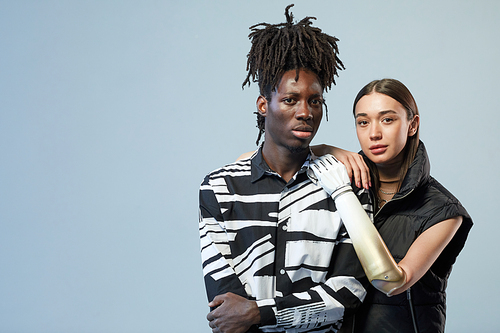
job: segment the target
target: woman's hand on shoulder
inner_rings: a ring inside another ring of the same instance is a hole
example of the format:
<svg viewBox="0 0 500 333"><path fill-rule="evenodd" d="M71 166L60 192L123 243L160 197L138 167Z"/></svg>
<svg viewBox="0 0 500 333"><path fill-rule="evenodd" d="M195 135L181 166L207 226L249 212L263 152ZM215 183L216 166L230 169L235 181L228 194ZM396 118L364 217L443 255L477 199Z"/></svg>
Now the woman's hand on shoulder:
<svg viewBox="0 0 500 333"><path fill-rule="evenodd" d="M349 176L351 180L354 176L354 180L357 187L362 188L368 189L371 185L371 180L370 173L369 169L364 160L362 156L357 153L348 151L340 148L328 145L323 144L317 145L311 147L315 155L321 156L327 154L332 154L338 160L344 164L347 170Z"/></svg>

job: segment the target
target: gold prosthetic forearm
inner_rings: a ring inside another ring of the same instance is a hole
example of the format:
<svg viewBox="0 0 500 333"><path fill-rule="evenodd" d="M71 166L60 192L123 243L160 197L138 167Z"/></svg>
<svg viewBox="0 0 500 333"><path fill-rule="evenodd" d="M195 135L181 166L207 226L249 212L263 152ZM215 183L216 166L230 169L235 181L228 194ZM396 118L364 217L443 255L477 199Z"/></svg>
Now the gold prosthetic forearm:
<svg viewBox="0 0 500 333"><path fill-rule="evenodd" d="M340 194L334 198L340 215L352 241L354 248L364 270L371 284L377 289L390 296L392 292L402 286L406 283L406 275L403 269L397 265L377 230L371 221L355 195L351 190Z"/></svg>

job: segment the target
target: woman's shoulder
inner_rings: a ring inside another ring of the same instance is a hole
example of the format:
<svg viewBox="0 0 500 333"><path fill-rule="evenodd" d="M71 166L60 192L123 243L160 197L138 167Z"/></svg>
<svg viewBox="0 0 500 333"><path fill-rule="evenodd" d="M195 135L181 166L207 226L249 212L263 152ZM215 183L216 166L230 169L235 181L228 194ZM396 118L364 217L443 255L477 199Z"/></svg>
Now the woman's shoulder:
<svg viewBox="0 0 500 333"><path fill-rule="evenodd" d="M429 176L427 182L422 186L421 195L425 196L426 201L428 201L432 204L436 206L445 205L454 205L461 206L459 199L455 196L445 187L438 181L433 177Z"/></svg>
<svg viewBox="0 0 500 333"><path fill-rule="evenodd" d="M429 177L428 181L416 191L415 195L419 197L412 198L421 204L418 210L420 214L424 215L426 220L427 228L437 223L454 217L461 216L469 223L471 222L470 216L457 197L456 197L446 188L433 177Z"/></svg>

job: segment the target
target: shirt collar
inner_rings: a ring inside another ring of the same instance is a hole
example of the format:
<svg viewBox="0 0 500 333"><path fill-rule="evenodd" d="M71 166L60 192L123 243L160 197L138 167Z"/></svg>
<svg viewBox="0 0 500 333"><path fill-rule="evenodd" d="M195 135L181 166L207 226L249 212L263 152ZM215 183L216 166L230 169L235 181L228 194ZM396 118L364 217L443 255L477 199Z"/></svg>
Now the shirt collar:
<svg viewBox="0 0 500 333"><path fill-rule="evenodd" d="M263 145L262 143L258 150L251 158L251 182L253 183L257 181L266 175L272 175L281 176L271 169L266 162L263 157L262 151ZM309 153L301 168L297 173L298 174L305 172L308 168L311 161L317 158L309 147Z"/></svg>

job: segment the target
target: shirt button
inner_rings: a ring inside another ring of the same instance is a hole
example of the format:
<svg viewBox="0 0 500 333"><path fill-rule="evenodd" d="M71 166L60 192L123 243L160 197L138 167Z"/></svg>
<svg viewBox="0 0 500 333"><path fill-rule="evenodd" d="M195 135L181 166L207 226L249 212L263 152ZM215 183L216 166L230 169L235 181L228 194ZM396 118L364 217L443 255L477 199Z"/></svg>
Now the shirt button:
<svg viewBox="0 0 500 333"><path fill-rule="evenodd" d="M282 229L286 231L287 229L287 225L283 225Z"/></svg>
<svg viewBox="0 0 500 333"><path fill-rule="evenodd" d="M283 274L281 275L285 274L285 270L283 269L281 269L280 272L280 274Z"/></svg>

